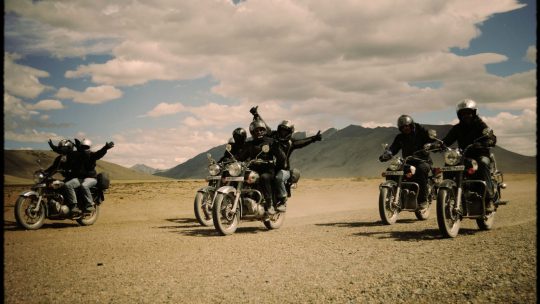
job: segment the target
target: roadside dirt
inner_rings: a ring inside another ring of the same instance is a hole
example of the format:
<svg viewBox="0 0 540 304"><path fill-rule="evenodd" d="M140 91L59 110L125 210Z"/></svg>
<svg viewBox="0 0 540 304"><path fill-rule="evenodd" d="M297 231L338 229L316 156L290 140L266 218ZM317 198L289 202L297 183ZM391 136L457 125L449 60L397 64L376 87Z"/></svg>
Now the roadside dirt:
<svg viewBox="0 0 540 304"><path fill-rule="evenodd" d="M25 187L4 187L4 303L435 303L537 303L537 256L536 175L508 175L506 179L509 187L502 195L511 202L498 210L493 231L479 231L474 220L464 220L459 236L454 239L442 239L437 227L435 204L431 205L431 217L426 221L418 221L412 212L401 213L397 223L391 226L382 225L378 213L378 179L359 180L341 179L302 180L289 201L286 220L281 229L268 231L261 222L242 222L234 235L223 237L218 235L213 227L202 227L196 222L193 212L193 200L196 190L205 185L203 181L183 181L125 184L113 183L94 226L83 227L72 221L48 221L38 231L25 231L16 227L13 214L13 205L17 196Z"/></svg>

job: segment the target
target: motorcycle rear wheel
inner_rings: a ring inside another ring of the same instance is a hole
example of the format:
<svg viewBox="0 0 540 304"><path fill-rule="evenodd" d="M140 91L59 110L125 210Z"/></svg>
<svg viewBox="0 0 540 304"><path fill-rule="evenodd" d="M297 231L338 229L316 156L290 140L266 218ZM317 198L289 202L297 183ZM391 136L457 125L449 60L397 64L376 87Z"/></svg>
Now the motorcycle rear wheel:
<svg viewBox="0 0 540 304"><path fill-rule="evenodd" d="M398 209L392 206L392 203L394 199L394 190L383 186L380 190L379 203L379 211L382 222L387 225L391 225L395 223L397 219L399 213Z"/></svg>
<svg viewBox="0 0 540 304"><path fill-rule="evenodd" d="M99 215L99 207L101 207L97 204L94 205L95 210L90 214L82 214L84 215L80 218L79 218L76 220L80 225L85 226L93 225L96 222Z"/></svg>
<svg viewBox="0 0 540 304"><path fill-rule="evenodd" d="M17 224L21 227L30 230L36 230L40 228L43 224L45 219L45 207L41 203L36 212L32 211L38 201L37 197L33 196L24 197L22 196L17 199L15 206L15 216Z"/></svg>
<svg viewBox="0 0 540 304"><path fill-rule="evenodd" d="M476 219L477 224L480 230L491 230L494 224L495 217L495 213L497 212L491 212L490 214L486 215L486 218L480 218Z"/></svg>
<svg viewBox="0 0 540 304"><path fill-rule="evenodd" d="M197 192L194 201L194 211L197 221L203 226L211 226L213 221L212 220L212 199L214 195L214 192Z"/></svg>
<svg viewBox="0 0 540 304"><path fill-rule="evenodd" d="M264 223L264 224L269 230L276 229L280 228L282 225L285 219L285 212L277 212L277 213L271 216L269 220L265 220Z"/></svg>
<svg viewBox="0 0 540 304"><path fill-rule="evenodd" d="M440 189L438 193L437 202L437 221L439 229L445 238L446 237L453 238L457 236L459 232L461 222L461 218L459 214L455 210L455 201L454 192L448 189Z"/></svg>
<svg viewBox="0 0 540 304"><path fill-rule="evenodd" d="M213 218L213 222L216 229L221 235L231 235L236 231L239 224L240 212L239 206L234 212L231 209L234 203L234 196L220 193L216 197L212 211Z"/></svg>

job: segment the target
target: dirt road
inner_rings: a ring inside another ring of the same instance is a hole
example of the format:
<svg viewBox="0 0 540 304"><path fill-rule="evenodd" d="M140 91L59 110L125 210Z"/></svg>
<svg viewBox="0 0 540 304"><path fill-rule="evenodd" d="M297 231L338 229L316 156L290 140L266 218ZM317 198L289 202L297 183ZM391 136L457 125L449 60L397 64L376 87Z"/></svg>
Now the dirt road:
<svg viewBox="0 0 540 304"><path fill-rule="evenodd" d="M26 231L16 228L12 211L16 196L23 188L4 187L4 303L435 303L537 303L536 175L507 175L508 188L503 195L512 202L498 210L493 231L479 231L474 220L464 220L459 237L452 239L442 239L438 230L435 215L435 205L431 205L431 218L426 221L417 221L413 213L403 212L394 226L384 226L380 221L377 206L379 180L332 179L324 180L302 180L290 200L284 227L269 232L261 222L242 222L236 234L226 237L219 236L212 227L202 227L195 220L193 213L193 199L196 189L204 185L203 181L184 181L160 183L113 184L101 209L100 217L94 226L82 227L71 221L48 222L38 231Z"/></svg>

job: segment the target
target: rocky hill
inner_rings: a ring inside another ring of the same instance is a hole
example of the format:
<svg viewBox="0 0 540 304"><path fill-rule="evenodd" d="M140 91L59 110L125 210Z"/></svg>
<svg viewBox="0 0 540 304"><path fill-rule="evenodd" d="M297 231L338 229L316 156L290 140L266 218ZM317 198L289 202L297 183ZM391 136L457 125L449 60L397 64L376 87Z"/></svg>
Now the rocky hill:
<svg viewBox="0 0 540 304"><path fill-rule="evenodd" d="M329 129L323 133L323 141L314 143L302 149L294 151L291 157L291 163L293 167L300 169L303 177L315 178L332 177L369 177L380 176L381 171L385 169L386 165L379 162L378 157L382 152L382 144L386 143L390 144L398 133L397 127L389 127L365 128L354 124L340 130ZM225 150L223 145L213 148L175 167L156 174L162 176L181 179L188 178L204 178L207 174L206 168L208 164L206 153L209 153L217 159L221 157ZM536 173L536 157L523 156L496 146L492 151L495 153L500 170L506 173ZM451 125L425 125L426 128L436 130L439 137L446 135ZM432 155L435 165L442 165L442 154ZM295 133L295 137L300 138L305 137L304 133Z"/></svg>

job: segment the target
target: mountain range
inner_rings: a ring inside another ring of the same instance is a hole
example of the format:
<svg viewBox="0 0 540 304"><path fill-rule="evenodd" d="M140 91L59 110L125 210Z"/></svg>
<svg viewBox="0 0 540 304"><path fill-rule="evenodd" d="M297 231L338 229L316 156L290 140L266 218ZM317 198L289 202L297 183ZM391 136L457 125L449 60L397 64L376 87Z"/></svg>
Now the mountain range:
<svg viewBox="0 0 540 304"><path fill-rule="evenodd" d="M291 156L291 165L301 171L303 177L313 178L336 177L378 177L387 165L378 161L379 156L383 150L382 145L386 143L391 144L394 138L399 132L396 127L388 127L366 128L355 125L351 125L341 130L333 128L327 130L322 134L323 140L294 151ZM170 169L154 174L160 176L180 179L189 178L204 178L207 174L207 154L210 153L215 159L219 159L225 152L225 145L220 145L200 154L189 160ZM492 149L496 157L499 170L505 173L536 173L536 157L520 155L497 146ZM447 134L452 125L424 125L425 128L435 130L440 138ZM435 166L443 166L442 153L432 154ZM293 134L295 138L305 138L306 134L301 132Z"/></svg>

